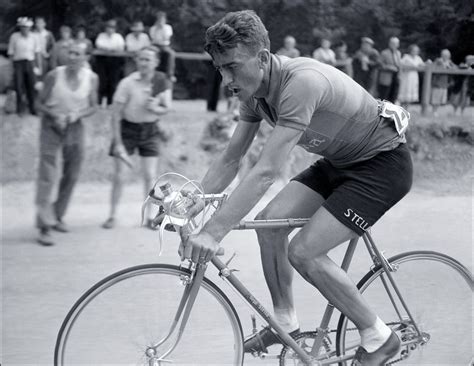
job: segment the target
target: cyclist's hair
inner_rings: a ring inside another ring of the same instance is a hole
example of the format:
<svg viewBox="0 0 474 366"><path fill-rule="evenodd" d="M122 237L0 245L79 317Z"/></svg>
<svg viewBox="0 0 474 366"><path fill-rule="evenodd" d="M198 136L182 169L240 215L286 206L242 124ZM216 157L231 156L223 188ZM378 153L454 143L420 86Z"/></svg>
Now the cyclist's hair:
<svg viewBox="0 0 474 366"><path fill-rule="evenodd" d="M230 49L235 48L239 44L246 46L250 52L254 55L263 48L270 49L270 42L267 30L261 20L255 12L251 10L242 10L244 11L232 12L227 14L215 24L207 29L206 33L204 50L212 56L217 53L223 53Z"/></svg>
<svg viewBox="0 0 474 366"><path fill-rule="evenodd" d="M160 59L160 49L158 47L151 45L143 47L139 50L139 52L144 51L150 51L154 53L158 62Z"/></svg>

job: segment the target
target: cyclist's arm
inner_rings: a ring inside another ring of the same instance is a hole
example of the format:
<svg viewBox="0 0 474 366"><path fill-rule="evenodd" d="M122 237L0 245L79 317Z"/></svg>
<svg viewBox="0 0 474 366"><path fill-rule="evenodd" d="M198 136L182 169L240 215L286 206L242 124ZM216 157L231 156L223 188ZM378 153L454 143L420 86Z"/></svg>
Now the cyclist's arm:
<svg viewBox="0 0 474 366"><path fill-rule="evenodd" d="M260 159L250 172L246 176L230 196L228 200L216 214L205 226L202 231L209 234L219 243L231 229L232 225L241 220L254 207L277 178L281 169L289 154L300 138L303 132L302 130L277 125L271 134L262 152Z"/></svg>
<svg viewBox="0 0 474 366"><path fill-rule="evenodd" d="M241 120L232 136L230 141L224 152L212 163L201 183L206 193L220 193L229 185L238 173L240 163L252 142L259 128L260 122L253 123L242 121Z"/></svg>

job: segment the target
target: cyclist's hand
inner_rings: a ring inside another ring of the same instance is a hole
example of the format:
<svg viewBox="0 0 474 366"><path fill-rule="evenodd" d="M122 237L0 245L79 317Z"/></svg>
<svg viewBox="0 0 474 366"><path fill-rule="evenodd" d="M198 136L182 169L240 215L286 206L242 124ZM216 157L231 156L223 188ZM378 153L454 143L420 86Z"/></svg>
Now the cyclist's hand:
<svg viewBox="0 0 474 366"><path fill-rule="evenodd" d="M201 232L201 233L193 235L189 235L187 238L183 237L180 245L179 252L182 261L183 260L188 259L196 263L204 263L209 261L216 255L222 255L223 251L219 244L212 236L205 232Z"/></svg>

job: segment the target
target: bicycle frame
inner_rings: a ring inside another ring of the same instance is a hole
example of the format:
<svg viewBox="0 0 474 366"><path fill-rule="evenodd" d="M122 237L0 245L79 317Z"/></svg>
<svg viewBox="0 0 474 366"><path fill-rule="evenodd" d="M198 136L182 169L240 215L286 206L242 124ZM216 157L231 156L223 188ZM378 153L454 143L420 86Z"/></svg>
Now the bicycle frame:
<svg viewBox="0 0 474 366"><path fill-rule="evenodd" d="M288 333L283 330L273 317L239 280L228 266L233 257L226 263L222 262L217 256L210 261L217 268L220 276L259 314L261 318L273 328L281 339L283 344L289 347L308 365L327 365L353 359L355 351L343 356L335 357L335 351L318 358L323 341L328 334L330 321L334 311L334 306L329 302L327 306L320 324L317 328L317 334L311 351L308 355ZM200 286L208 265L199 263L194 266L191 278L187 279L186 286L174 320L168 333L163 339L153 346L148 348L150 352L149 356L154 356L156 349L170 337L181 319L178 335L174 344L157 360L167 362L164 358L172 352L178 343L183 333ZM381 275L383 285L400 320L404 320L391 288L395 291L396 296L399 300L418 336L411 341L403 342L402 346L418 342L423 339L423 335L416 323L391 274L395 270L376 246L369 232L362 234L363 240L375 266L382 265L388 280ZM233 230L299 228L308 223L310 219L277 219L273 220L263 220L243 221L233 227ZM342 269L347 272L353 257L359 238L353 238L349 243L341 265ZM203 195L204 199L225 201L225 195ZM192 269L193 263L189 263Z"/></svg>

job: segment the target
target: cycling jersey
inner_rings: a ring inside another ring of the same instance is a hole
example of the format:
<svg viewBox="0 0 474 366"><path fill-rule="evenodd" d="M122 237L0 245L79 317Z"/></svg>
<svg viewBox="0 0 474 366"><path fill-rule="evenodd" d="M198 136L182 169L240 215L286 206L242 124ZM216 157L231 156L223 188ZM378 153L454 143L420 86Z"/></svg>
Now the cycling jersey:
<svg viewBox="0 0 474 366"><path fill-rule="evenodd" d="M270 73L268 88L260 95L256 95L240 105L240 120L248 122L259 122L263 119L273 126L279 125L304 131L297 144L309 152L319 154L325 157L336 167L343 167L372 158L380 152L392 150L400 144L406 142L404 134L398 135L393 120L379 116L379 102L349 76L335 68L312 59L303 57L293 59L283 56L271 55Z"/></svg>

